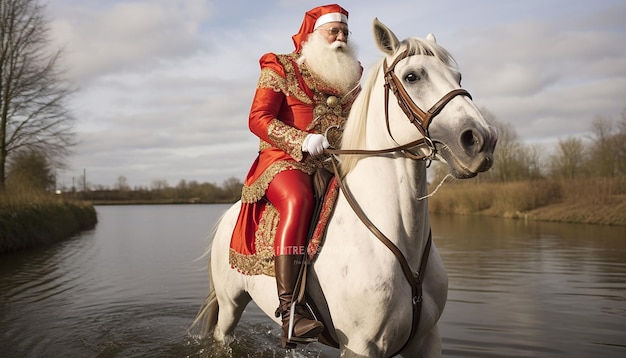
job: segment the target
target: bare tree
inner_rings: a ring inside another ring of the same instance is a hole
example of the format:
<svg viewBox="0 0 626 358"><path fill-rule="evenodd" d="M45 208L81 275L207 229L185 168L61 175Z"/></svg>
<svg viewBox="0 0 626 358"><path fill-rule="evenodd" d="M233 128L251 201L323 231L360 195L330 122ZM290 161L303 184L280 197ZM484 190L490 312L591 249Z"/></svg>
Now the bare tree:
<svg viewBox="0 0 626 358"><path fill-rule="evenodd" d="M551 156L549 164L551 175L558 178L570 179L583 176L585 173L585 169L584 165L585 161L585 146L583 142L580 138L571 137L563 140L559 140L555 153Z"/></svg>
<svg viewBox="0 0 626 358"><path fill-rule="evenodd" d="M126 177L122 175L120 175L117 180L116 184L114 186L115 189L121 191L128 191L130 190L130 186L129 185Z"/></svg>
<svg viewBox="0 0 626 358"><path fill-rule="evenodd" d="M614 129L615 127L613 121L609 118L598 116L591 123L592 134L590 148L590 167L594 169L596 175L602 177L615 177L619 175L619 170L620 152L624 145L623 139Z"/></svg>
<svg viewBox="0 0 626 358"><path fill-rule="evenodd" d="M67 83L61 80L61 72L58 67L58 61L61 51L51 51L48 35L49 31L48 23L44 15L45 7L36 0L0 0L0 190L5 188L7 158L20 150L35 150L45 154L52 163L59 165L70 152L70 148L74 145L73 119L65 103L73 91Z"/></svg>
<svg viewBox="0 0 626 358"><path fill-rule="evenodd" d="M542 168L543 159L542 157L543 149L543 145L538 144L528 146L524 152L525 154L526 168L527 172L526 174L528 179L540 179L543 177Z"/></svg>
<svg viewBox="0 0 626 358"><path fill-rule="evenodd" d="M626 110L624 110L621 115L621 119L618 123L618 132L616 137L617 147L617 168L618 174L623 176L626 175Z"/></svg>
<svg viewBox="0 0 626 358"><path fill-rule="evenodd" d="M524 152L524 147L513 127L510 123L506 123L498 121L493 113L484 108L480 108L484 117L497 128L498 136L498 144L494 156L494 164L488 175L496 181L506 182L516 180L525 179L525 172L527 172L525 160L523 156Z"/></svg>
<svg viewBox="0 0 626 358"><path fill-rule="evenodd" d="M241 192L243 187L243 183L238 178L234 177L230 177L224 181L222 185L222 189L224 190L224 194L228 197L228 199L234 198L238 198L241 196Z"/></svg>
<svg viewBox="0 0 626 358"><path fill-rule="evenodd" d="M151 189L155 191L161 191L167 189L169 186L167 180L163 179L157 179L153 180L151 185Z"/></svg>

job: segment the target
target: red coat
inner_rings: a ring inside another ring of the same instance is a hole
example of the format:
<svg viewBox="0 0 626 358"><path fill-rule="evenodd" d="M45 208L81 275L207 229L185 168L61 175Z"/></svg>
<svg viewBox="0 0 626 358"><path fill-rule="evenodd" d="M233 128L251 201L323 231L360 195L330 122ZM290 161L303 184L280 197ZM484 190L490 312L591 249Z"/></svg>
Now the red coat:
<svg viewBox="0 0 626 358"><path fill-rule="evenodd" d="M314 77L304 66L297 63L299 54L295 53L283 55L268 53L260 58L261 73L249 115L249 129L260 138L259 154L248 172L242 193L242 207L231 241L231 264L234 255L256 255L255 235L260 223L265 206L265 201L261 200L274 176L285 169L296 169L311 174L319 167L327 167L326 156L322 155L314 157L302 152L302 143L309 132L324 134L329 127L342 126L348 116L348 112L359 91L354 91L341 97L337 90L326 86ZM335 138L329 137L331 145L337 146L340 132L334 132L338 133Z"/></svg>

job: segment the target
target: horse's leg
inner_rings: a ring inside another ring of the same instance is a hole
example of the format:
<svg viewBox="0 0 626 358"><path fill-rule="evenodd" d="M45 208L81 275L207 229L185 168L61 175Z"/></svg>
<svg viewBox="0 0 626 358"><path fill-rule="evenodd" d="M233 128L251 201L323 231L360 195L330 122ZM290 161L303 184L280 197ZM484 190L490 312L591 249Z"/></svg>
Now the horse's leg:
<svg viewBox="0 0 626 358"><path fill-rule="evenodd" d="M233 332L241 317L246 306L250 301L251 299L247 292L240 290L235 292L234 290L230 290L226 291L217 291L217 300L219 307L217 322L213 333L214 339L227 345L233 340Z"/></svg>
<svg viewBox="0 0 626 358"><path fill-rule="evenodd" d="M422 345L423 353L423 357L432 358L438 358L442 356L442 352L441 338L438 325L437 323L429 332L425 337Z"/></svg>
<svg viewBox="0 0 626 358"><path fill-rule="evenodd" d="M405 357L428 358L440 358L442 355L442 347L438 324L436 324L431 330L427 332L425 336L420 339L414 338L412 342L400 353L400 356Z"/></svg>
<svg viewBox="0 0 626 358"><path fill-rule="evenodd" d="M244 276L231 267L229 263L229 254L230 238L239 210L239 205L234 205L223 217L214 237L212 245L210 263L210 272L214 291L218 308L217 319L213 335L217 341L229 344L233 338L233 332L246 306L251 299L245 288L245 280Z"/></svg>

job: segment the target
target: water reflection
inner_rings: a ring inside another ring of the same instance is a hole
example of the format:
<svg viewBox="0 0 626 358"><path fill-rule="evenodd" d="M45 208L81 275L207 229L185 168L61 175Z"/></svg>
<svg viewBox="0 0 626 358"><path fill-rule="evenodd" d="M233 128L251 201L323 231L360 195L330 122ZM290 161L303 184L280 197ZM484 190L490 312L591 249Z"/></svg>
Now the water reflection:
<svg viewBox="0 0 626 358"><path fill-rule="evenodd" d="M200 205L195 206L154 206L98 207L99 223L95 230L59 244L27 252L0 256L0 351L6 357L267 357L284 356L285 352L278 347L280 330L251 303L236 331L237 339L230 352L186 333L207 290L206 259L198 260L208 245L207 235L227 205ZM624 334L626 327L626 253L625 228L541 223L464 216L448 217L434 216L432 222L434 235L450 277L449 299L441 324L445 357L623 357L626 353ZM334 357L337 351L320 345L311 345L292 354L301 357Z"/></svg>
<svg viewBox="0 0 626 358"><path fill-rule="evenodd" d="M442 318L442 331L446 356L509 357L554 356L571 357L620 356L626 352L623 331L625 327L626 291L625 263L626 249L622 228L582 225L543 223L471 217L446 217L434 216L432 220L433 230L450 278L449 302Z"/></svg>

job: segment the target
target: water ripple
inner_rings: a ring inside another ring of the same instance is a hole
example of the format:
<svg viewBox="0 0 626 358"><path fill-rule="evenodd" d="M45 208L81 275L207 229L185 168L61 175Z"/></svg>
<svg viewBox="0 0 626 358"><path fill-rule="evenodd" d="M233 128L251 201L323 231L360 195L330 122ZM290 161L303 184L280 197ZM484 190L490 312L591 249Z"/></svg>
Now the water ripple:
<svg viewBox="0 0 626 358"><path fill-rule="evenodd" d="M337 350L315 344L288 353L279 347L280 329L253 304L248 307L236 330L236 341L227 349L209 340L188 335L187 331L207 291L206 261L196 261L207 245L206 235L227 206L197 206L119 207L97 207L100 221L96 229L62 243L33 251L0 256L0 352L7 357L42 357L58 351L69 357L336 357ZM434 238L449 273L449 299L440 322L445 357L625 357L624 332L626 328L626 242L623 238L623 229L524 222L472 217L432 217Z"/></svg>

